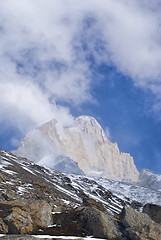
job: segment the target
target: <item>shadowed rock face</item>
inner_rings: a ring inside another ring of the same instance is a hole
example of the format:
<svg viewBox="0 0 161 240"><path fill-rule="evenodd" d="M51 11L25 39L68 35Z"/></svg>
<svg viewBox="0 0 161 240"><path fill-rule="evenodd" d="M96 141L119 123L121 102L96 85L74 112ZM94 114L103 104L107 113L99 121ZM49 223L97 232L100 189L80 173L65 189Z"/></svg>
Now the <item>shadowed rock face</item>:
<svg viewBox="0 0 161 240"><path fill-rule="evenodd" d="M115 180L130 179L137 182L139 174L136 168L132 157L128 154L124 153L120 153L117 143L111 143L107 138L102 128L94 118L86 116L82 116L77 118L76 118L74 126L70 127L61 128L57 127L57 124L55 120L52 120L34 129L28 133L18 149L15 152L16 155L28 158L35 162L45 163L49 162L51 167L55 167L55 158L60 155L63 155L71 159L77 163L79 167L86 175L91 176L110 178Z"/></svg>
<svg viewBox="0 0 161 240"><path fill-rule="evenodd" d="M60 213L62 214L56 214L53 216L53 220L54 224L50 228L44 229L44 234L57 235L69 235L80 236L84 237L87 236L91 236L100 238L113 239L123 239L121 231L120 231L118 222L114 217L110 216L103 212L98 210L98 209L91 207L81 207L71 211Z"/></svg>
<svg viewBox="0 0 161 240"><path fill-rule="evenodd" d="M161 206L160 206L153 204L146 204L143 208L143 212L147 214L152 220L160 224L161 224Z"/></svg>

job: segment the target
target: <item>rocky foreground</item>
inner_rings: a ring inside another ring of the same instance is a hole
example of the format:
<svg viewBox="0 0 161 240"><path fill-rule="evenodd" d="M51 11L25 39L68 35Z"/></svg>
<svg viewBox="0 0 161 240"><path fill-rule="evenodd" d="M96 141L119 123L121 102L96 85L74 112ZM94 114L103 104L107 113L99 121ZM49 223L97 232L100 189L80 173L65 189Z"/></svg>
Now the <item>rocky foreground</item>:
<svg viewBox="0 0 161 240"><path fill-rule="evenodd" d="M142 187L136 186L129 183L121 183L104 179L91 178L84 176L64 174L40 166L26 159L19 157L0 149L0 234L8 234L0 239L35 239L30 235L71 236L84 237L91 236L96 238L111 239L124 239L128 240L149 239L161 240L161 192Z"/></svg>

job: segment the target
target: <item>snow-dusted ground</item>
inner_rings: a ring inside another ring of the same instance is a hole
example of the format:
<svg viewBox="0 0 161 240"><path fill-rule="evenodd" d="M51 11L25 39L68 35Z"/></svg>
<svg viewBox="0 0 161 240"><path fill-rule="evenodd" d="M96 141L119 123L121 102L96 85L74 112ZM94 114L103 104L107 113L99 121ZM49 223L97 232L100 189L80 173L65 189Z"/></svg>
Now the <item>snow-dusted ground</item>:
<svg viewBox="0 0 161 240"><path fill-rule="evenodd" d="M8 181L2 182L4 189L6 185L11 185L17 184L18 180L20 185L16 186L18 196L22 196L34 189L32 182L28 183L22 183L21 178L21 171L24 171L24 175L29 176L30 179L38 177L47 184L52 185L58 192L62 193L61 201L63 205L70 206L74 208L78 206L82 203L84 197L87 197L93 200L102 204L108 212L112 214L116 214L120 213L125 203L130 205L134 200L143 204L147 203L151 203L161 205L161 191L157 191L149 188L141 187L127 181L120 182L107 179L103 178L90 177L79 175L65 174L54 171L48 168L44 168L31 162L26 159L19 158L10 153L0 149L0 171L2 175L9 174L10 177Z"/></svg>
<svg viewBox="0 0 161 240"><path fill-rule="evenodd" d="M97 191L98 186L102 186L103 187L107 190L113 193L113 194L126 201L128 197L131 201L129 202L136 201L140 202L144 204L147 203L151 203L161 205L161 191L159 191L152 189L144 187L138 186L134 184L126 182L121 182L103 178L100 178L86 177L86 179L90 179L88 184L87 182L82 185L82 179L84 178L76 175L68 175L72 181L73 188L74 187L78 187L84 189L85 193L89 194L89 188L91 192ZM94 183L96 184L91 185L90 180L96 182ZM97 201L97 197L93 196L93 199L94 197Z"/></svg>

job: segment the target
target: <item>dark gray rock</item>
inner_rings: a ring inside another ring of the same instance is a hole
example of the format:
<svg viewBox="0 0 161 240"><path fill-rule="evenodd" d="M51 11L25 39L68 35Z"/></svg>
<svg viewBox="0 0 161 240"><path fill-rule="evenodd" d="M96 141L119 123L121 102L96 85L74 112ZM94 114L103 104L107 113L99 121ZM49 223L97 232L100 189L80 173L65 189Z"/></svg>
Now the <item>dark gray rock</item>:
<svg viewBox="0 0 161 240"><path fill-rule="evenodd" d="M153 204L146 204L143 208L143 213L145 213L154 221L161 224L161 206L160 206Z"/></svg>
<svg viewBox="0 0 161 240"><path fill-rule="evenodd" d="M120 215L120 221L125 228L135 228L135 227L142 230L143 226L148 225L151 223L152 223L152 219L146 214L135 211L133 208L129 207L124 207Z"/></svg>

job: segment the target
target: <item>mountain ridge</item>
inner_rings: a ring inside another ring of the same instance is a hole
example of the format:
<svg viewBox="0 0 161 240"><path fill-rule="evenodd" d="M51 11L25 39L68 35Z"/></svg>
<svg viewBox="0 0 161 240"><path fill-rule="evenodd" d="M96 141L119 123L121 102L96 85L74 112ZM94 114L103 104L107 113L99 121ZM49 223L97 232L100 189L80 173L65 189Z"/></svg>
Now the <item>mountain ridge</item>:
<svg viewBox="0 0 161 240"><path fill-rule="evenodd" d="M79 167L86 175L110 178L115 180L130 179L137 182L139 174L134 163L133 159L130 154L122 153L119 150L117 143L113 143L106 137L105 133L97 121L93 117L87 116L80 116L75 119L73 126L67 126L63 128L57 127L57 123L55 119L47 122L30 131L22 142L20 146L14 153L19 156L26 157L36 162L40 161L41 156L46 155L51 156L51 160L60 155L64 155L68 157L77 162ZM42 154L38 154L39 151Z"/></svg>

